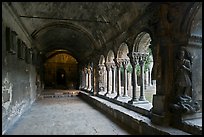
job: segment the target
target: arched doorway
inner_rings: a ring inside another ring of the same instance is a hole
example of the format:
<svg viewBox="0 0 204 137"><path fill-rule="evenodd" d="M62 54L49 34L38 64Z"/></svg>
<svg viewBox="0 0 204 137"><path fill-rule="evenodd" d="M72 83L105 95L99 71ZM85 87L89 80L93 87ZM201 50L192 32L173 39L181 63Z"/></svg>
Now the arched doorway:
<svg viewBox="0 0 204 137"><path fill-rule="evenodd" d="M44 64L44 74L45 88L49 88L66 89L76 89L78 84L77 85L78 79L78 63L76 59L69 54L65 52L58 52L56 51L49 55L49 56Z"/></svg>
<svg viewBox="0 0 204 137"><path fill-rule="evenodd" d="M56 77L57 85L61 88L66 88L67 87L66 82L66 73L64 69L63 68L59 68L58 70L57 68Z"/></svg>

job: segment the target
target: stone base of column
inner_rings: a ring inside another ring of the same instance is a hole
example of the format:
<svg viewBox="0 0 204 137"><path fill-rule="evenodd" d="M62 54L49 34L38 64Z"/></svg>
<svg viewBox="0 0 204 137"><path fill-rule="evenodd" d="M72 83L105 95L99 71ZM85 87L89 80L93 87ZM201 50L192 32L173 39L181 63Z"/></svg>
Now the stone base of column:
<svg viewBox="0 0 204 137"><path fill-rule="evenodd" d="M128 95L122 95L122 97L128 97Z"/></svg>
<svg viewBox="0 0 204 137"><path fill-rule="evenodd" d="M107 92L103 95L107 96L109 93Z"/></svg>
<svg viewBox="0 0 204 137"><path fill-rule="evenodd" d="M85 90L87 90L87 87L82 88Z"/></svg>
<svg viewBox="0 0 204 137"><path fill-rule="evenodd" d="M90 95L93 96L95 95L93 89L90 89Z"/></svg>
<svg viewBox="0 0 204 137"><path fill-rule="evenodd" d="M117 95L113 98L117 100L117 99L122 96L119 95Z"/></svg>
<svg viewBox="0 0 204 137"><path fill-rule="evenodd" d="M169 118L166 118L165 115L160 115L153 113L151 115L151 122L158 125L164 126L168 126L169 124Z"/></svg>
<svg viewBox="0 0 204 137"><path fill-rule="evenodd" d="M161 95L153 95L153 106L151 114L151 121L156 124L158 125L162 125L164 126L169 125L169 117L167 117L167 115L165 113L165 105L164 107L165 101L165 96Z"/></svg>
<svg viewBox="0 0 204 137"><path fill-rule="evenodd" d="M137 102L134 102L134 104L146 104L150 102L147 100L142 101L138 100Z"/></svg>
<svg viewBox="0 0 204 137"><path fill-rule="evenodd" d="M135 99L131 99L131 100L127 102L130 104L134 104L139 101L138 100L137 98L133 98Z"/></svg>
<svg viewBox="0 0 204 137"><path fill-rule="evenodd" d="M147 101L145 97L146 96L140 96L139 99L139 101Z"/></svg>

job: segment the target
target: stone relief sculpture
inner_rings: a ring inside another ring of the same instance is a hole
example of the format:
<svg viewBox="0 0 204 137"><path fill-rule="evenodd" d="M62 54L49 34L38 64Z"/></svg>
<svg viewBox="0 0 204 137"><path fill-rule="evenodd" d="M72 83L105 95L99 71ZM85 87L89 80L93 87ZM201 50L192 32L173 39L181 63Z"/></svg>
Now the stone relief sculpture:
<svg viewBox="0 0 204 137"><path fill-rule="evenodd" d="M176 96L175 101L172 105L171 103L171 108L172 110L177 112L179 111L182 113L194 113L199 110L200 107L198 103L191 98L190 93L192 91L191 86L192 88L191 71L191 61L189 57L186 55L188 55L186 50L183 48L182 48L178 51L175 66L176 72L175 79L176 77L175 84Z"/></svg>
<svg viewBox="0 0 204 137"><path fill-rule="evenodd" d="M191 88L191 64L190 60L186 59L185 56L185 50L181 49L178 53L178 59L176 61L176 81L175 81L177 88L177 94L178 94L183 98L191 99L190 98L187 94L190 90Z"/></svg>

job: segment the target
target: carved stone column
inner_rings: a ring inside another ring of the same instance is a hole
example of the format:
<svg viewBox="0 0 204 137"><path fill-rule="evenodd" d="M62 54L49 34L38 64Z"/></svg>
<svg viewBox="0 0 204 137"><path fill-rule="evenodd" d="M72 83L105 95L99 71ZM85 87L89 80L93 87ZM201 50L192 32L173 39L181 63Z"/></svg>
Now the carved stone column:
<svg viewBox="0 0 204 137"><path fill-rule="evenodd" d="M111 65L112 75L112 92L110 93L115 93L115 64L113 64Z"/></svg>
<svg viewBox="0 0 204 137"><path fill-rule="evenodd" d="M80 71L80 73L79 80L80 78L79 82L80 80L79 86L79 90L82 89L82 79L83 73L81 69Z"/></svg>
<svg viewBox="0 0 204 137"><path fill-rule="evenodd" d="M88 70L89 69L85 68L85 88L83 89L87 90L88 88Z"/></svg>
<svg viewBox="0 0 204 137"><path fill-rule="evenodd" d="M91 84L91 67L89 67L88 70L88 86L87 90L89 90L90 91L92 87Z"/></svg>
<svg viewBox="0 0 204 137"><path fill-rule="evenodd" d="M133 86L132 91L132 98L129 102L128 100L128 103L133 104L133 103L138 101L137 97L136 96L137 81L136 66L138 63L137 55L138 53L137 52L133 52L132 54L129 53L128 55L130 59L130 63L131 63L133 69L132 74L132 81L133 85L131 86Z"/></svg>
<svg viewBox="0 0 204 137"><path fill-rule="evenodd" d="M107 76L107 92L104 94L106 95L110 93L110 78L108 77L110 77L109 73L110 75L111 63L107 62L106 64Z"/></svg>
<svg viewBox="0 0 204 137"><path fill-rule="evenodd" d="M114 59L115 65L116 63L117 71L117 87L116 91L117 89L117 94L115 98L113 99L116 99L120 96L121 92L121 79L120 68L122 63L120 59Z"/></svg>
<svg viewBox="0 0 204 137"><path fill-rule="evenodd" d="M123 96L126 97L127 95L127 68L129 61L129 59L123 59L122 62L123 67L124 71L124 76L123 74L124 80L124 91Z"/></svg>
<svg viewBox="0 0 204 137"><path fill-rule="evenodd" d="M81 69L80 74L81 75L80 78L80 85L79 90L83 89L83 69Z"/></svg>
<svg viewBox="0 0 204 137"><path fill-rule="evenodd" d="M141 76L141 80L140 93L139 101L146 101L144 94L144 63L146 59L147 55L148 54L142 53L140 53L139 56L139 61L140 69L141 73L140 71Z"/></svg>
<svg viewBox="0 0 204 137"><path fill-rule="evenodd" d="M131 77L132 79L131 74L129 71L127 74L128 78L127 76L128 79L127 84L128 82L127 89L128 91L131 90L131 85L132 87L131 82Z"/></svg>

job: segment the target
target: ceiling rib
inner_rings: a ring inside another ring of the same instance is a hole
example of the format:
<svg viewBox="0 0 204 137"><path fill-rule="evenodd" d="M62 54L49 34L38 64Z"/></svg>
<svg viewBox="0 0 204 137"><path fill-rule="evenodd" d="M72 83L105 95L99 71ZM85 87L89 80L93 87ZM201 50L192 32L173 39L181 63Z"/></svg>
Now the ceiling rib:
<svg viewBox="0 0 204 137"><path fill-rule="evenodd" d="M32 16L27 16L21 15L18 17L25 18L32 18L33 20L33 18L37 19L41 19L56 20L67 20L71 21L84 22L88 22L99 23L103 23L108 24L111 22L105 21L101 21L93 20L89 20L85 19L87 20L83 19L77 19L65 18L67 19L61 18L56 18L46 17Z"/></svg>

